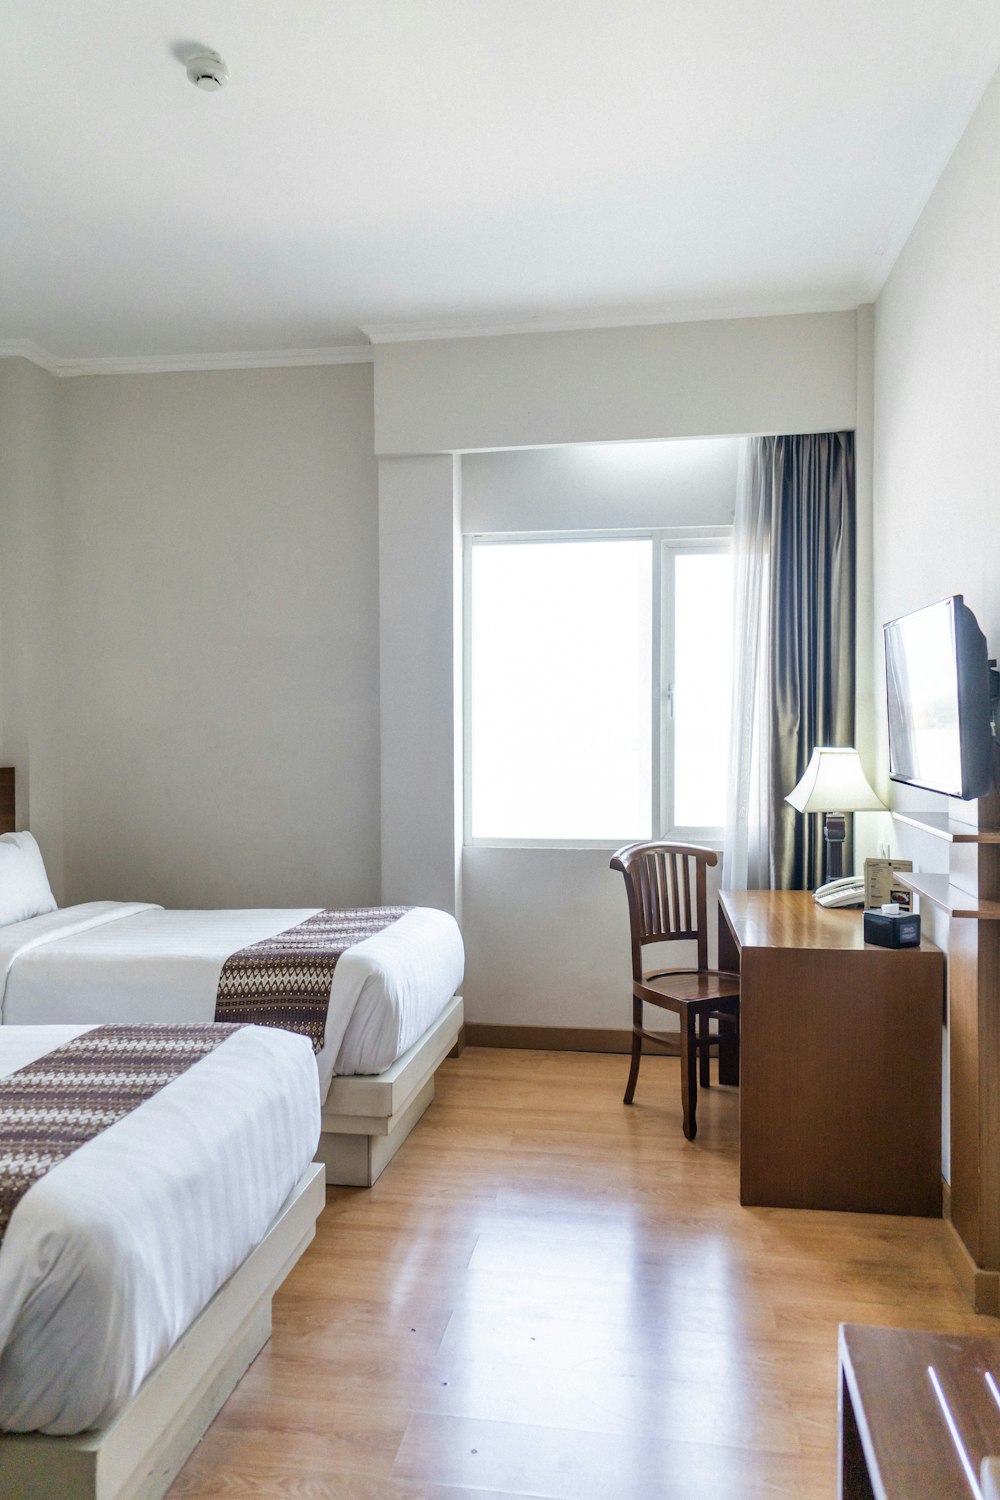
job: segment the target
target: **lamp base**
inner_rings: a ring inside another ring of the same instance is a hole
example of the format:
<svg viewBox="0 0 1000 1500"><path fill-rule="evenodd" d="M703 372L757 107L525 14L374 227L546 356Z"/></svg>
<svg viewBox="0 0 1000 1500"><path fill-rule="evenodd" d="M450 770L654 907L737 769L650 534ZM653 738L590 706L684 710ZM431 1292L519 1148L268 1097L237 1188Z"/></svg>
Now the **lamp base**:
<svg viewBox="0 0 1000 1500"><path fill-rule="evenodd" d="M841 879L843 875L843 845L846 839L846 817L844 813L827 812L824 817L824 837L826 844L826 881Z"/></svg>

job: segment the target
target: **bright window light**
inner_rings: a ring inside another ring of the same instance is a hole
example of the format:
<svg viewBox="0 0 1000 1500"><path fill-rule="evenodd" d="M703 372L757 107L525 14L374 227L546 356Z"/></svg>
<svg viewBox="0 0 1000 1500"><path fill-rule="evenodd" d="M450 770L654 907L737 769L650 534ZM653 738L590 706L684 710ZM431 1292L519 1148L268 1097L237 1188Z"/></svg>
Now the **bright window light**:
<svg viewBox="0 0 1000 1500"><path fill-rule="evenodd" d="M652 542L651 538L476 543L471 547L470 586L470 836L483 840L622 841L650 836L652 824Z"/></svg>
<svg viewBox="0 0 1000 1500"><path fill-rule="evenodd" d="M699 539L664 530L640 534L471 539L468 573L466 836L476 842L615 844L652 836L697 842L719 840L725 815L732 660L732 573L730 553L720 529Z"/></svg>

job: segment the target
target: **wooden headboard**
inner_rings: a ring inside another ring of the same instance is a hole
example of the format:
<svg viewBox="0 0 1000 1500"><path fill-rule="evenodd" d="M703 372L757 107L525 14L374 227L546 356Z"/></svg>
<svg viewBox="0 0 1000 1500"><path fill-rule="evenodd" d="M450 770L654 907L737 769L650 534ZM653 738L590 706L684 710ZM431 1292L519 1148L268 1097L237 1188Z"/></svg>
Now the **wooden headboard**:
<svg viewBox="0 0 1000 1500"><path fill-rule="evenodd" d="M0 767L0 833L13 832L15 828L15 767Z"/></svg>

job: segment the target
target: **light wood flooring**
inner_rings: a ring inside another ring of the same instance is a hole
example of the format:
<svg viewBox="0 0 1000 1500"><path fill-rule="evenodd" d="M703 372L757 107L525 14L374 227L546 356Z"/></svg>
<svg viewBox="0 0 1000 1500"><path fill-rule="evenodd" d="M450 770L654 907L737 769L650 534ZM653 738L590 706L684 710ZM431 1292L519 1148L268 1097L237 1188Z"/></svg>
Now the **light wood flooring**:
<svg viewBox="0 0 1000 1500"><path fill-rule="evenodd" d="M330 1189L316 1240L275 1301L275 1333L175 1482L173 1497L279 1497L283 1500L495 1500L502 1496L593 1500L834 1500L838 1321L1000 1335L1000 1322L969 1313L943 1257L939 1221L742 1208L738 1204L737 1097L716 1087L700 1097L697 1142L681 1137L677 1060L644 1058L635 1107L621 1105L628 1060L621 1056L468 1049L439 1072L437 1101L372 1190Z"/></svg>

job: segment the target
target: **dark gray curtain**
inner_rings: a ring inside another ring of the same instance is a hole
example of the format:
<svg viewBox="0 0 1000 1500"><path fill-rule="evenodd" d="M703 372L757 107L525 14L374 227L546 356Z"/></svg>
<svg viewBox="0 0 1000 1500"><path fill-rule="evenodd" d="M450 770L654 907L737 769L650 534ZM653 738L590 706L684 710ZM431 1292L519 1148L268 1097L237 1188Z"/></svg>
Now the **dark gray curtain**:
<svg viewBox="0 0 1000 1500"><path fill-rule="evenodd" d="M847 746L854 744L856 577L856 543L853 433L843 432L761 438L761 470L771 478L770 563L770 675L769 736L772 811L770 865L771 887L782 889L812 889L824 880L823 815L801 815L783 800L800 778L816 745ZM844 852L844 869L853 869L849 819L849 840Z"/></svg>

